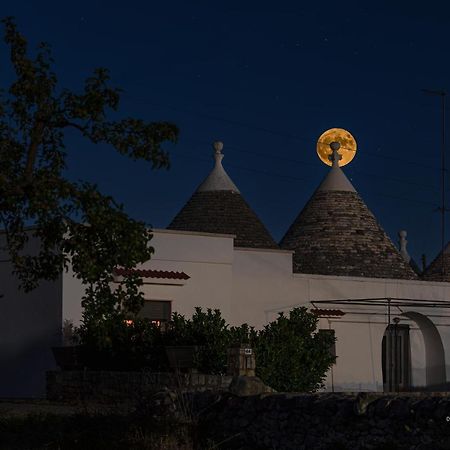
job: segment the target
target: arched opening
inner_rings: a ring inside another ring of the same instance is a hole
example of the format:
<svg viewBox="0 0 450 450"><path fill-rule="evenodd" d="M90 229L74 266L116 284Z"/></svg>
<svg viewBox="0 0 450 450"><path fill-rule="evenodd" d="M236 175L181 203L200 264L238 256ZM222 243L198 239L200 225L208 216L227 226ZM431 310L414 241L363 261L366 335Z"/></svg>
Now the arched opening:
<svg viewBox="0 0 450 450"><path fill-rule="evenodd" d="M429 318L422 314L412 311L400 313L395 319L392 324L389 324L385 331L382 343L382 357L383 385L385 391L403 391L411 389L411 348L409 336L409 326L400 322L400 317L403 316L415 322L421 331L425 348L425 377L427 390L439 390L444 388L446 383L445 355L444 349L440 335L435 325Z"/></svg>

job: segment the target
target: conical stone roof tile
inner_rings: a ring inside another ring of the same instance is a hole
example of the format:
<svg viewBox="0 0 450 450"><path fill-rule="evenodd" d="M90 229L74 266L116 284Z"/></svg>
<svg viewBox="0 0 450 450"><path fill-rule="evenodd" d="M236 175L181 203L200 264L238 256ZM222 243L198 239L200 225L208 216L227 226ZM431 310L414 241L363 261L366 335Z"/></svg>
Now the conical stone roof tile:
<svg viewBox="0 0 450 450"><path fill-rule="evenodd" d="M293 262L293 270L297 273L399 279L416 279L416 275L391 241L338 165L336 160L331 170L293 223L280 243L280 247L294 251Z"/></svg>
<svg viewBox="0 0 450 450"><path fill-rule="evenodd" d="M215 165L212 171L200 185L186 204L175 217L167 228L175 230L190 231L225 234L232 234L236 236L234 243L235 247L260 248L274 249L279 248L261 221L242 196L237 188L222 166L222 160L223 156L221 152L223 145L215 142Z"/></svg>

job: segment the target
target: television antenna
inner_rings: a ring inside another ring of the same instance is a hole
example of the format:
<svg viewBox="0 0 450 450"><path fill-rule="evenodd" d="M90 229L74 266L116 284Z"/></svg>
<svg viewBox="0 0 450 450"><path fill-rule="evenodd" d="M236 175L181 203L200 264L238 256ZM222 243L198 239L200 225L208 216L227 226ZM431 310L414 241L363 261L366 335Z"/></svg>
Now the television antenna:
<svg viewBox="0 0 450 450"><path fill-rule="evenodd" d="M445 144L446 140L445 127L445 114L446 96L447 94L445 90L438 90L422 89L422 91L429 95L441 97L441 206L437 208L441 215L441 273L442 279L444 279L445 273L444 255L445 243L445 213L448 211L445 206L445 175L446 171L445 164Z"/></svg>

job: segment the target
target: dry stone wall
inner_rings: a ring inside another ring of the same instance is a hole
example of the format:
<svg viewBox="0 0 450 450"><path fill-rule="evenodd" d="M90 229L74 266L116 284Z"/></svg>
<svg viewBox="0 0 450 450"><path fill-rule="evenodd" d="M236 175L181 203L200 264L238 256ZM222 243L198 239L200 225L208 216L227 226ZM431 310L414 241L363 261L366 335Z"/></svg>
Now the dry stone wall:
<svg viewBox="0 0 450 450"><path fill-rule="evenodd" d="M285 450L320 449L340 450L345 449L367 449L377 450L413 449L428 450L450 449L450 397L443 395L432 395L410 394L406 395L346 394L273 394L258 396L239 397L226 394L208 412L202 419L202 425L205 435L214 442L226 442L226 449L281 449Z"/></svg>
<svg viewBox="0 0 450 450"><path fill-rule="evenodd" d="M77 402L83 401L107 404L125 402L133 403L138 402L150 394L164 390L203 391L207 390L220 391L227 390L232 380L231 376L196 374L185 374L143 372L95 371L84 371L47 371L47 399L51 401Z"/></svg>
<svg viewBox="0 0 450 450"><path fill-rule="evenodd" d="M230 450L290 450L322 449L337 450L349 449L384 450L408 449L425 450L450 450L450 393L411 393L393 394L371 393L320 393L312 394L290 393L268 393L256 395L247 395L268 390L261 382L251 377L240 377L232 381L232 377L196 374L182 374L134 372L52 371L47 374L48 399L54 401L103 403L111 405L125 402L135 404L131 410L139 414L150 414L154 419L176 423L190 423L196 427L196 434L199 438L199 448L208 448L212 441L218 448ZM242 378L249 378L244 388L238 381Z"/></svg>

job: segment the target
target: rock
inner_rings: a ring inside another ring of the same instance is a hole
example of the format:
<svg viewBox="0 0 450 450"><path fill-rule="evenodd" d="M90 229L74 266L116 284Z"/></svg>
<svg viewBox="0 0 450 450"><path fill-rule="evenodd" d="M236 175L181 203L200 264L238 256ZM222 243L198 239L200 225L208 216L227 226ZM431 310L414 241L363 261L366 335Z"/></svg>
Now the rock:
<svg viewBox="0 0 450 450"><path fill-rule="evenodd" d="M239 376L235 376L232 380L229 389L230 392L240 397L245 396L259 395L265 393L271 393L275 392L273 389L263 383L262 380L257 377Z"/></svg>
<svg viewBox="0 0 450 450"><path fill-rule="evenodd" d="M357 415L362 415L366 414L368 406L375 401L379 399L379 396L375 394L363 393L361 393L356 396L354 407L354 410Z"/></svg>

